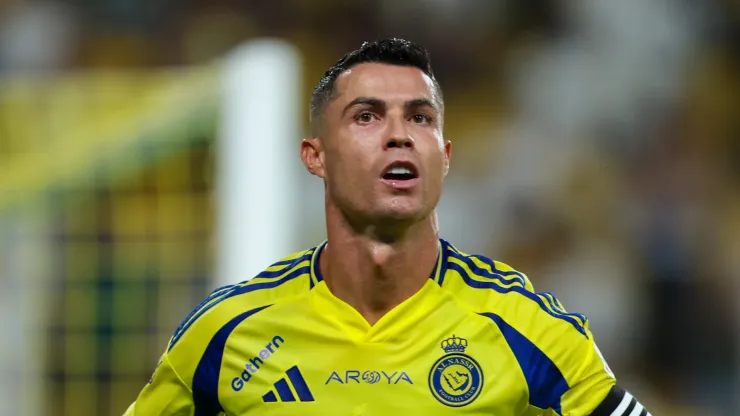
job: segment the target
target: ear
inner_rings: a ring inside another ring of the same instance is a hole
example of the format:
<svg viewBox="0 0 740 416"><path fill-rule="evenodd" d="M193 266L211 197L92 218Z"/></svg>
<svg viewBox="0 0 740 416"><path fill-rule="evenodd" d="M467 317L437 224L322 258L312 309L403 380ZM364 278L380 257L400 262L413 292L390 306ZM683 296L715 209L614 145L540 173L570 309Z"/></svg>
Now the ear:
<svg viewBox="0 0 740 416"><path fill-rule="evenodd" d="M445 155L445 159L444 174L446 177L449 171L451 156L451 142L449 141L445 141L445 149L444 147Z"/></svg>
<svg viewBox="0 0 740 416"><path fill-rule="evenodd" d="M302 161L308 172L323 179L325 178L324 150L322 140L314 137L302 140L301 145L301 152L300 152Z"/></svg>

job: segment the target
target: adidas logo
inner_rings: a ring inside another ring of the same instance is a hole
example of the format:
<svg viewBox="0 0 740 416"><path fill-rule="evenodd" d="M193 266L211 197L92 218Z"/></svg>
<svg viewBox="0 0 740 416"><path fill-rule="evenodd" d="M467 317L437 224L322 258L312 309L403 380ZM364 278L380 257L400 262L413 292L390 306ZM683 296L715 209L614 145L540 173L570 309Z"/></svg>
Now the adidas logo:
<svg viewBox="0 0 740 416"><path fill-rule="evenodd" d="M274 391L272 390L262 396L263 402L312 402L314 399L305 380L296 365L286 371L286 377L282 378L274 383Z"/></svg>

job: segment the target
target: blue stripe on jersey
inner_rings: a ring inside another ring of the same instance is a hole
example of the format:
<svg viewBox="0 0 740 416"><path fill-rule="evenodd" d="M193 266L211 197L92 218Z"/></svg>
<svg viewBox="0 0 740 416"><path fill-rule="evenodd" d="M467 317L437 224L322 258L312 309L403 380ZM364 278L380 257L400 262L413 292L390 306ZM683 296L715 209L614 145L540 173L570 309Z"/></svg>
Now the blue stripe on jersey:
<svg viewBox="0 0 740 416"><path fill-rule="evenodd" d="M469 257L458 253L454 251L450 251L450 256L465 263L473 272L483 277L498 280L505 284L519 284L522 288L526 287L525 280L519 275L513 278L508 279L501 273L489 271L480 267ZM497 270L493 266L491 270Z"/></svg>
<svg viewBox="0 0 740 416"><path fill-rule="evenodd" d="M556 318L561 319L571 324L581 333L588 338L585 328L574 318L568 314L559 313L550 309L540 297L524 288L518 286L504 287L495 282L489 282L476 280L471 278L466 270L460 265L450 261L447 268L455 271L460 274L466 284L471 287L482 289L492 289L500 293L504 294L512 292L518 293L536 302L547 313Z"/></svg>
<svg viewBox="0 0 740 416"><path fill-rule="evenodd" d="M269 268L283 265L287 266L275 271L264 271L258 274L255 278L268 278L277 277L281 275L291 268L303 261L310 260L313 250L310 250L302 256L291 260L287 260L275 263Z"/></svg>
<svg viewBox="0 0 740 416"><path fill-rule="evenodd" d="M564 309L562 307L559 303L558 301L552 293L546 292L539 292L540 296L544 297L553 310L563 313L565 313ZM586 318L579 314L577 314L579 317L585 320L585 319Z"/></svg>
<svg viewBox="0 0 740 416"><path fill-rule="evenodd" d="M184 324L182 324L171 340L167 351L172 349L189 327L201 316L217 304L231 297L259 290L275 288L297 277L298 277L310 272L310 266L305 266L295 269L280 279L263 282L258 282L254 280L249 281L244 285L233 285L230 290L226 291L219 296L209 298L216 300L207 305L198 309L189 315ZM205 300L201 305L206 304Z"/></svg>
<svg viewBox="0 0 740 416"><path fill-rule="evenodd" d="M294 402L295 398L286 380L284 379L279 379L274 385L279 397L281 401L286 402Z"/></svg>
<svg viewBox="0 0 740 416"><path fill-rule="evenodd" d="M225 346L229 336L238 325L246 319L270 306L268 305L247 311L233 318L216 333L209 343L195 371L192 384L193 397L195 408L195 416L215 416L224 411L218 400L218 384L223 356Z"/></svg>
<svg viewBox="0 0 740 416"><path fill-rule="evenodd" d="M441 286L443 285L445 276L447 269L447 257L448 247L449 243L439 238L438 253L438 258L431 276L429 278L436 279L438 284ZM438 279L435 277L439 275Z"/></svg>
<svg viewBox="0 0 740 416"><path fill-rule="evenodd" d="M190 320L203 306L207 304L212 300L220 296L221 296L233 287L233 285L226 285L216 289L192 310L181 323L176 329L171 339L168 348L168 352L174 344L174 341L179 338L181 334Z"/></svg>
<svg viewBox="0 0 740 416"><path fill-rule="evenodd" d="M300 401L306 402L315 400L305 380L301 374L297 366L293 366L286 372L288 377L293 385L299 397Z"/></svg>
<svg viewBox="0 0 740 416"><path fill-rule="evenodd" d="M268 268L280 266L285 265L290 265L295 263L297 259L304 258L307 253L303 255L297 258L296 258L284 260L279 261L269 266Z"/></svg>
<svg viewBox="0 0 740 416"><path fill-rule="evenodd" d="M447 243L451 249L452 256L463 262L475 273L486 277L500 280L508 285L518 280L522 285L522 287L526 287L526 279L522 273L515 271L502 271L497 268L494 261L483 256L477 255L472 255L468 256L457 249L451 244ZM546 292L538 294L553 297L545 300L551 305L554 313L561 315L569 316L577 320L579 325L584 326L587 320L584 315L577 313L570 313L566 312L552 294ZM491 267L491 271L486 270L478 266L471 259L473 258L478 259ZM506 279L502 276L513 276L517 276L516 280Z"/></svg>
<svg viewBox="0 0 740 416"><path fill-rule="evenodd" d="M277 399L274 392L270 391L262 396L263 401L268 403L277 402Z"/></svg>
<svg viewBox="0 0 740 416"><path fill-rule="evenodd" d="M442 281L443 276L440 272L439 279L437 279L437 271L439 267L440 269L440 263L442 255L443 255L441 249L439 249L437 259L435 260L435 264L431 274L429 278L433 280L436 280L439 285L441 286L442 284L441 279Z"/></svg>
<svg viewBox="0 0 740 416"><path fill-rule="evenodd" d="M563 306L557 298L556 296L549 292L541 292L540 294L548 299L548 300L555 310L561 313L566 315L573 316L580 320L582 325L586 325L587 320L586 316L580 313L569 313L565 310Z"/></svg>
<svg viewBox="0 0 740 416"><path fill-rule="evenodd" d="M526 379L529 391L529 403L541 409L553 409L558 415L562 414L560 398L568 391L569 386L561 372L557 367L537 346L508 324L498 315L491 313L482 313L481 315L490 318L497 325L515 356Z"/></svg>
<svg viewBox="0 0 740 416"><path fill-rule="evenodd" d="M168 347L168 350L171 349L175 341L179 339L184 331L192 324L191 319L197 314L200 316L202 308L213 300L220 296L222 296L235 288L246 284L250 281L245 281L235 285L228 285L222 286L216 289L190 312L175 331ZM263 272L255 277L275 277L279 276L292 267L304 260L305 262L307 255L309 259L311 254L307 253L304 255L294 259L284 260L273 264L269 267L273 267L283 265L288 265L277 272Z"/></svg>
<svg viewBox="0 0 740 416"><path fill-rule="evenodd" d="M493 260L481 255L470 255L469 258L474 258L484 263L490 267L493 273L499 274L503 276L518 276L524 284L525 278L523 273L514 270L508 271L501 270L497 268L495 263ZM462 253L457 252L461 255Z"/></svg>
<svg viewBox="0 0 740 416"><path fill-rule="evenodd" d="M310 280L310 289L312 289L316 283L318 283L324 280L320 268L319 260L320 256L328 242L324 242L313 250L312 249L312 254L315 252L311 259L311 270L312 274L316 279L315 283L312 277Z"/></svg>
<svg viewBox="0 0 740 416"><path fill-rule="evenodd" d="M550 305L551 309L557 312L562 313L562 311L556 307L551 298L542 293L538 293L538 297L539 296L544 299L546 303Z"/></svg>
<svg viewBox="0 0 740 416"><path fill-rule="evenodd" d="M539 292L538 295L544 298L551 307L554 312L563 315L572 317L578 321L580 325L585 326L587 321L587 319L585 315L578 313L570 313L565 310L555 296L548 292Z"/></svg>

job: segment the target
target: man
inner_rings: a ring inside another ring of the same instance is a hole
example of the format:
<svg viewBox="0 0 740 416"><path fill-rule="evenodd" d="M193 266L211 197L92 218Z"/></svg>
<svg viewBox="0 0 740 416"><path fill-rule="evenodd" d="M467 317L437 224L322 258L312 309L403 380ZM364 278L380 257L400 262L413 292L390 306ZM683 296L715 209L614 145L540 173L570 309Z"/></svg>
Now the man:
<svg viewBox="0 0 740 416"><path fill-rule="evenodd" d="M363 44L329 69L314 91L311 103L312 137L301 142L301 157L308 172L324 180L328 242L278 261L252 280L216 290L184 320L173 336L153 376L126 414L139 416L170 415L389 415L405 413L416 415L472 414L479 415L647 415L647 411L630 394L615 386L615 379L596 347L584 316L567 312L552 295L535 293L527 277L506 265L480 256L467 255L439 237L435 210L450 163L450 143L442 138L444 102L425 49L403 40L393 39Z"/></svg>

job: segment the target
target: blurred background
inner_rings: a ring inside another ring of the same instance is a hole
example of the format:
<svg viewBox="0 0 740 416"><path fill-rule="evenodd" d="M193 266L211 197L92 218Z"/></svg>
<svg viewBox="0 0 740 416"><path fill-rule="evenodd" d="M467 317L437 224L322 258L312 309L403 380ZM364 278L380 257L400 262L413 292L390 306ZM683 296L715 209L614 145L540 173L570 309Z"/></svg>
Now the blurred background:
<svg viewBox="0 0 740 416"><path fill-rule="evenodd" d="M221 284L244 280L282 255L318 244L324 237L322 184L301 170L297 153L299 139L308 133L308 98L324 70L363 41L395 35L421 43L429 49L446 99L446 137L454 143L452 170L439 209L442 235L463 250L487 255L527 273L538 291L554 291L568 309L586 314L602 351L624 385L642 399L654 415L740 415L740 291L740 3L733 0L371 0L337 1L273 0L1 0L0 5L0 415L120 415L145 384L175 327L208 292Z"/></svg>

